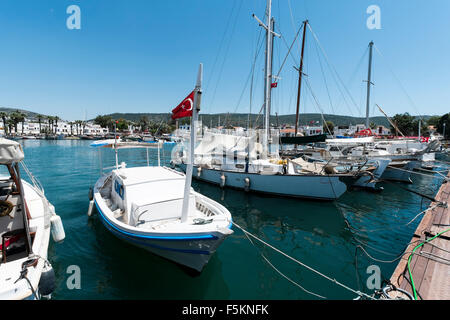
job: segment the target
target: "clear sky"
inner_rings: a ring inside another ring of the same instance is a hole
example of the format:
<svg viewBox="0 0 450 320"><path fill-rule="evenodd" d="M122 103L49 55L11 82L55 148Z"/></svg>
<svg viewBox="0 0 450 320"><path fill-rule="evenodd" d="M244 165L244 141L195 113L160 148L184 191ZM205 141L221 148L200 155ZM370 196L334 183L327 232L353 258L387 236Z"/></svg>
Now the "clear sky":
<svg viewBox="0 0 450 320"><path fill-rule="evenodd" d="M118 112L170 112L193 88L199 61L204 64L204 98L202 102L202 113L245 112L250 111L250 76L260 29L251 14L264 18L266 0L69 0L1 0L0 5L0 106L21 108L70 120L92 118L99 114ZM450 111L450 18L450 0L419 1L415 0L272 0L277 29L284 38L274 40L274 73L277 73L298 28L304 19L308 19L326 54L330 67L311 33L307 33L305 71L308 80L302 93L301 112L318 112L317 100L322 112L359 116L365 114L365 80L367 76L367 44L373 39L378 50L374 50L371 115L381 115L374 105L379 103L389 115L401 112L416 114L443 114ZM299 42L282 70L278 87L273 90L273 113L286 114L295 113L297 74L293 66L299 64ZM263 50L255 63L253 87L252 112L258 112L262 102ZM69 30L66 25L67 7L74 4L81 8L81 29ZM366 12L369 5L378 5L381 10L381 29L369 30L365 21L370 17ZM339 76L333 75L333 67Z"/></svg>

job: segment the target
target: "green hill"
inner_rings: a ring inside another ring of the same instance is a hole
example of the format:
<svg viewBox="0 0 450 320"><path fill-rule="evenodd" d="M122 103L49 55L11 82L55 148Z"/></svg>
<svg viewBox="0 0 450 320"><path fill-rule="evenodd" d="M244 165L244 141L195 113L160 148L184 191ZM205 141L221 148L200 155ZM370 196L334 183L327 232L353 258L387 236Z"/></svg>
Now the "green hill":
<svg viewBox="0 0 450 320"><path fill-rule="evenodd" d="M14 108L0 107L0 112L2 112L11 113L15 111L19 111L23 113L23 115L24 113L26 118L30 118L34 119L39 114L37 113L26 110L18 108Z"/></svg>
<svg viewBox="0 0 450 320"><path fill-rule="evenodd" d="M236 126L241 126L246 127L250 119L251 126L254 127L256 125L263 126L263 115L252 114L250 115L241 113L223 113L221 114L200 114L200 118L205 126L212 126L225 125ZM170 120L170 113L114 113L109 115L114 119L124 119L129 121L138 122L141 117L146 116L150 121L159 122L163 120L168 121ZM361 124L365 124L365 118L339 115L324 114L325 120L333 122L337 126L341 126ZM271 115L270 120L272 125L295 125L295 114L291 114L289 115ZM322 118L321 114L313 113L299 114L299 121L300 125L306 125L318 121L322 124ZM387 119L381 115L377 117L371 117L370 122L387 127L391 126L390 125ZM184 123L190 121L187 119L183 119L179 122ZM427 119L431 116L423 116L422 119Z"/></svg>

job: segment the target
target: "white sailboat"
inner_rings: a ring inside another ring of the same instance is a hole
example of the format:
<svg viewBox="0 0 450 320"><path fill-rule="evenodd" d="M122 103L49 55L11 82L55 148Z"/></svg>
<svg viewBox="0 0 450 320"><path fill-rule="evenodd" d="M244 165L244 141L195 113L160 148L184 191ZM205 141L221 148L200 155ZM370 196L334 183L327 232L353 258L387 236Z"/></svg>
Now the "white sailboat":
<svg viewBox="0 0 450 320"><path fill-rule="evenodd" d="M55 209L46 198L42 188L23 163L23 167L28 174L32 183L22 180L20 172L19 165L24 158L24 154L19 143L1 138L0 143L0 165L7 168L9 174L0 176L0 233L1 237L0 276L0 300L38 299L50 296L55 287L55 276L50 263L47 259L47 251L51 232L56 242L62 241L65 236L61 220L55 213Z"/></svg>
<svg viewBox="0 0 450 320"><path fill-rule="evenodd" d="M271 15L271 0L267 0L266 23L254 16L261 26L266 30L265 82L264 89L264 130L247 130L242 133L205 130L200 142L195 148L195 162L193 168L193 178L225 187L229 187L247 191L279 196L305 198L321 200L335 200L345 193L348 185L352 185L365 173L360 170L349 172L341 172L329 163L318 170L305 170L302 165L291 161L281 159L279 155L278 130L271 130L269 121L271 105L272 73L272 47L273 38L278 35L273 31L274 21ZM190 146L181 144L173 150L172 161L174 165L178 165L182 170L186 170L188 157L185 151ZM366 183L370 180L365 178Z"/></svg>
<svg viewBox="0 0 450 320"><path fill-rule="evenodd" d="M125 163L118 164L118 150L124 148L158 148L158 159L161 143L131 142L125 142L117 141L98 141L93 146L114 148L116 155L116 166L114 170L103 175L96 183L93 189L89 215L95 203L101 221L110 232L119 238L167 259L196 270L200 272L226 237L233 233L231 229L232 223L231 214L225 207L195 191L191 188L192 164L186 175L167 167L157 166L151 166L127 168ZM202 67L200 66L193 102L192 119L195 119L200 107ZM196 121L192 120L193 127Z"/></svg>

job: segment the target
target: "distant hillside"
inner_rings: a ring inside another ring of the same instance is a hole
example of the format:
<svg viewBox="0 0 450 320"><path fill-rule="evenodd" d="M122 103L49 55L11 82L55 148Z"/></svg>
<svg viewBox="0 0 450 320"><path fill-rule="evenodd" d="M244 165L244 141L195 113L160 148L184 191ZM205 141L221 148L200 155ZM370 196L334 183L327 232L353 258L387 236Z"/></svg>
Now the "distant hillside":
<svg viewBox="0 0 450 320"><path fill-rule="evenodd" d="M12 113L13 112L18 110L19 111L25 114L26 118L32 118L34 119L39 114L37 113L26 110L18 108L14 108L0 107L0 112Z"/></svg>
<svg viewBox="0 0 450 320"><path fill-rule="evenodd" d="M211 126L225 125L236 126L241 126L246 127L248 123L248 114L240 113L205 114L200 113L200 118L206 126ZM154 122L169 121L171 113L113 113L108 115L115 119L124 119L129 121L138 122L141 117L146 116L149 120ZM360 124L365 123L365 118L339 115L324 114L325 120L333 122L335 126L342 126ZM271 115L270 120L272 125L295 125L295 114L289 115ZM299 114L299 121L300 125L306 125L316 121L322 122L322 114L314 113ZM25 114L27 118L36 119L38 113L18 108L14 108L0 107L0 112L5 112L10 113L18 110ZM256 125L263 126L264 115L251 114L250 117L251 126L255 127ZM387 127L391 126L384 116L370 117L370 122ZM432 116L421 116L425 121ZM188 119L182 119L180 123L188 122Z"/></svg>
<svg viewBox="0 0 450 320"><path fill-rule="evenodd" d="M208 126L212 125L213 126L223 125L240 126L247 126L248 120L248 114L230 113L225 113L221 114L200 114L200 118L203 122L203 124ZM131 121L137 122L141 117L146 116L149 120L157 122L164 120L168 121L170 118L170 113L114 113L109 115L114 119L125 119ZM361 124L365 123L365 118L325 114L324 117L326 121L331 121L337 126L341 126ZM272 125L295 125L295 114L290 115L278 115L280 116L271 115L270 121ZM322 118L321 114L313 113L299 114L299 121L300 125L306 125L316 121L322 122ZM370 122L387 127L391 126L390 125L386 118L382 116L377 117L371 117ZM263 115L250 114L250 119L251 125L255 127L256 121L258 125L262 126L263 122ZM427 119L431 116L423 116L422 119Z"/></svg>

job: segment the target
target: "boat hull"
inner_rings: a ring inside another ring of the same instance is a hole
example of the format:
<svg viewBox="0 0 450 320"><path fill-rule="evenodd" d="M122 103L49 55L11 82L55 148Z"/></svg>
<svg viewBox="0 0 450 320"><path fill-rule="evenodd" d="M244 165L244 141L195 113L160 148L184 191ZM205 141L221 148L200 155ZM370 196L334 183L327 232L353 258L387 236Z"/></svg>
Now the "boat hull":
<svg viewBox="0 0 450 320"><path fill-rule="evenodd" d="M376 185L376 180L373 179L372 176L363 176L357 180L353 186L355 187L364 188L375 190L382 190L382 186L380 189ZM387 168L387 167L391 161L390 159L376 159L378 160L373 160L378 163L377 164L377 168L373 173L373 177L377 179L379 179L384 173Z"/></svg>
<svg viewBox="0 0 450 320"><path fill-rule="evenodd" d="M286 197L303 198L332 201L343 195L347 189L346 179L350 181L353 177L341 177L333 175L328 176L308 175L266 175L240 172L224 171L202 168L199 173L198 166L194 166L193 171L193 177L196 179L218 185L222 185L222 175L226 176L224 186L245 191ZM186 170L186 164L179 164L180 168L184 171ZM247 177L249 180L249 186L246 182Z"/></svg>
<svg viewBox="0 0 450 320"><path fill-rule="evenodd" d="M132 233L119 227L104 214L96 200L95 202L96 207L103 225L116 237L133 245L144 249L152 253L200 272L208 262L217 249L226 237L232 233L231 229L224 230L224 232L214 232L207 234L198 234L198 236L181 237L176 235L154 236L150 234L138 234Z"/></svg>
<svg viewBox="0 0 450 320"><path fill-rule="evenodd" d="M39 195L34 186L25 181L21 181L24 187L25 199L31 216L30 223L35 230L32 251L37 256L42 257L42 259L37 259L36 267L28 267L27 274L28 281L20 277L20 273L22 269L22 264L26 262L29 256L9 262L0 264L0 300L37 300L40 296L38 287L47 257L47 252L50 239L51 228L50 217L55 210L46 205L47 200ZM30 284L36 294L34 295L31 289ZM9 219L9 217L2 217Z"/></svg>
<svg viewBox="0 0 450 320"><path fill-rule="evenodd" d="M391 167L388 166L381 177L381 179L391 181L402 182L411 184L413 183L411 177L411 172L421 164L417 161L409 161L402 167L401 168Z"/></svg>

